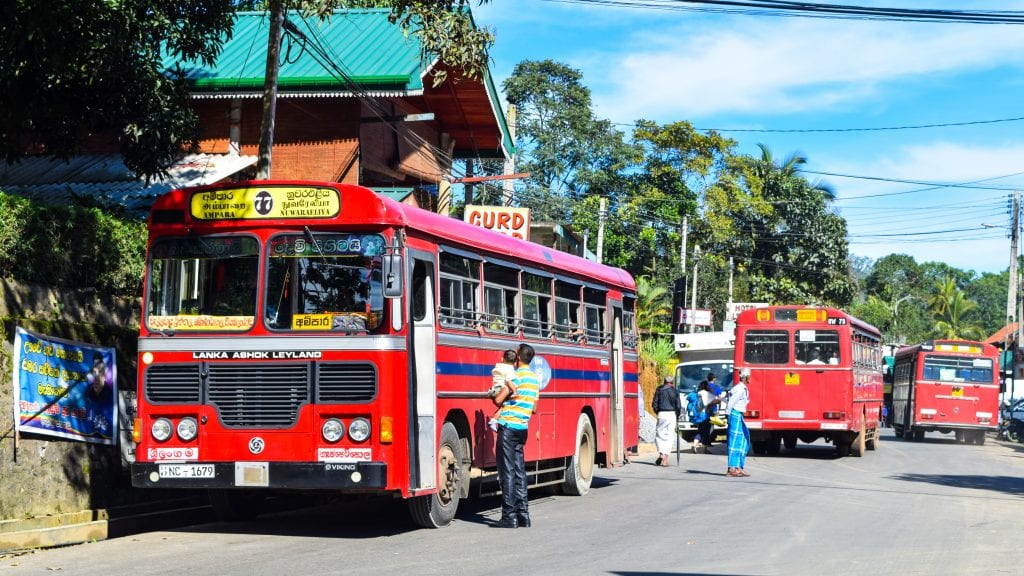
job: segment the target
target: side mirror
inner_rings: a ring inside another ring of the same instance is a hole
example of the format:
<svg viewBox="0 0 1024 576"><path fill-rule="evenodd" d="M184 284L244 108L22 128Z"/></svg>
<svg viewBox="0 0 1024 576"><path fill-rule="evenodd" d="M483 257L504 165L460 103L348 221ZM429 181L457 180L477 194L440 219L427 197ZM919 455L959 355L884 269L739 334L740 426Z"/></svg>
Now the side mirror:
<svg viewBox="0 0 1024 576"><path fill-rule="evenodd" d="M403 259L400 255L394 254L385 254L382 261L383 267L383 290L385 298L398 298L402 296L403 290L403 284L402 279L404 275Z"/></svg>

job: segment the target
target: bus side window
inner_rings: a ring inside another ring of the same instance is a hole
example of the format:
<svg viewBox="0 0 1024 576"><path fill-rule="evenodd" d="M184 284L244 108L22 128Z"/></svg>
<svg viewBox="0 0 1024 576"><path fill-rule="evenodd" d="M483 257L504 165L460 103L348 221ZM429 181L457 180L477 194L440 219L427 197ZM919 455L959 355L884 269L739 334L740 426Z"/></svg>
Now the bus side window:
<svg viewBox="0 0 1024 576"><path fill-rule="evenodd" d="M412 300L411 304L412 308L412 319L415 321L421 321L426 317L427 311L427 289L428 283L432 282L433 272L432 265L428 270L429 263L421 260L416 260L414 265L412 283Z"/></svg>

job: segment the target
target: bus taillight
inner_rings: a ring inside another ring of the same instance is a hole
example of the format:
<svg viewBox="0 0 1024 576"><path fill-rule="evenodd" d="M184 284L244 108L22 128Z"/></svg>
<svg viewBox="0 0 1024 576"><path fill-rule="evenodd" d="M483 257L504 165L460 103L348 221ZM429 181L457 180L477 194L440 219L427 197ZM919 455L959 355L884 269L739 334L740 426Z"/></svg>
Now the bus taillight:
<svg viewBox="0 0 1024 576"><path fill-rule="evenodd" d="M745 417L750 418L759 418L760 414L760 410L750 410L745 413Z"/></svg>
<svg viewBox="0 0 1024 576"><path fill-rule="evenodd" d="M845 419L846 415L845 412L837 411L830 412L823 412L823 419L840 420Z"/></svg>

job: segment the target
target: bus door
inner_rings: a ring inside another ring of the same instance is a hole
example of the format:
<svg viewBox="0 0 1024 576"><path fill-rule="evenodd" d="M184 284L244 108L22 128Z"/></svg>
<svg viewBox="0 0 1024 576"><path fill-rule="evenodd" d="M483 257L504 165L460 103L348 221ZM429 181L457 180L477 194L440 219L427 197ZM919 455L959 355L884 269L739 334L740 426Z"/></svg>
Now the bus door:
<svg viewBox="0 0 1024 576"><path fill-rule="evenodd" d="M436 447L438 425L436 421L436 385L435 276L436 262L434 256L428 253L410 249L408 253L410 313L409 318L410 339L409 343L410 407L409 455L410 485L419 489L434 488L437 482Z"/></svg>
<svg viewBox="0 0 1024 576"><path fill-rule="evenodd" d="M802 419L814 422L817 427L832 420L837 426L846 424L848 420L859 420L859 416L849 414L852 405L851 370L851 359L843 357L840 344L840 333L838 329L802 328L794 330L794 364L800 367L799 374L799 382L789 384L801 386L802 409L804 413Z"/></svg>
<svg viewBox="0 0 1024 576"><path fill-rule="evenodd" d="M624 446L623 381L624 377L623 370L622 306L620 302L612 302L612 334L610 354L611 359L610 374L610 392L613 405L610 411L610 420L611 440L608 450L608 460L610 464L618 464L624 462Z"/></svg>

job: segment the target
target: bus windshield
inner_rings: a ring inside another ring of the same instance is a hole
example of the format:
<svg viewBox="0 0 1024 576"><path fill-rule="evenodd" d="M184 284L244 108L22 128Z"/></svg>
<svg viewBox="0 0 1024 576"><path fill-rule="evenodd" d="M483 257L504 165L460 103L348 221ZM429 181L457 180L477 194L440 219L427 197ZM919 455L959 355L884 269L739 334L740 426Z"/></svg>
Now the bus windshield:
<svg viewBox="0 0 1024 576"><path fill-rule="evenodd" d="M708 375L712 373L716 376L716 381L725 392L733 387L733 361L707 361L681 364L676 365L675 382L680 394L686 394L692 391L696 391L700 382L707 379Z"/></svg>
<svg viewBox="0 0 1024 576"><path fill-rule="evenodd" d="M147 327L156 331L196 330L209 331L219 330L242 331L251 329L255 322L259 256L259 245L257 239L247 236L194 237L157 239L151 247L148 285Z"/></svg>
<svg viewBox="0 0 1024 576"><path fill-rule="evenodd" d="M993 362L991 358L981 358L959 357L929 355L925 357L923 378L929 380L937 380L945 382L972 382L993 383Z"/></svg>
<svg viewBox="0 0 1024 576"><path fill-rule="evenodd" d="M291 234L277 236L271 239L268 251L267 293L264 313L267 327L274 330L324 330L348 333L355 333L376 330L382 323L383 301L381 262L385 245L383 236L376 234Z"/></svg>

